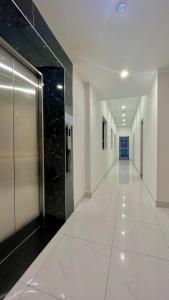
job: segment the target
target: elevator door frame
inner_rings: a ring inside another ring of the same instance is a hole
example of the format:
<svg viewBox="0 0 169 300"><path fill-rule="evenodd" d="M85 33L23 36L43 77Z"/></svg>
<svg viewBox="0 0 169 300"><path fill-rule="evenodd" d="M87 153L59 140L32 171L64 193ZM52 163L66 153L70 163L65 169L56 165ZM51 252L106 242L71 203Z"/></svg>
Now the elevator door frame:
<svg viewBox="0 0 169 300"><path fill-rule="evenodd" d="M7 43L4 39L0 37L0 46L6 50L9 54L13 56L13 58L17 60L21 63L27 68L37 77L39 81L38 94L38 139L39 159L39 201L40 215L44 217L45 217L45 200L44 179L44 137L43 116L43 77L41 72L40 72L34 67L22 56Z"/></svg>

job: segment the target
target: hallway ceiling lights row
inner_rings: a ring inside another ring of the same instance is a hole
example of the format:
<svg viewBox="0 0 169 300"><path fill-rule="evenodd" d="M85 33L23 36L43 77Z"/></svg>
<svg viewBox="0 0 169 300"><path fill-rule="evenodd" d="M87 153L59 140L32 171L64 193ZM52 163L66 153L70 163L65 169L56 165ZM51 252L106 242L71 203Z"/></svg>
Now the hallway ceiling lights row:
<svg viewBox="0 0 169 300"><path fill-rule="evenodd" d="M122 120L123 124L122 124L124 128L126 125L126 119L124 119L126 117L126 113L122 113L122 118L124 118ZM127 108L126 107L125 105L122 105L121 108L123 111Z"/></svg>

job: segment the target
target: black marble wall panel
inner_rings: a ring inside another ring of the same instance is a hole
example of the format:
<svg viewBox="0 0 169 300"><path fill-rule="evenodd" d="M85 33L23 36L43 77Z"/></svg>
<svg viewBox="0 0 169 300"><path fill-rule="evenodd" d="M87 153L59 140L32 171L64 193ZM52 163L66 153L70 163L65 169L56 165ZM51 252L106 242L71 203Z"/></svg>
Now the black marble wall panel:
<svg viewBox="0 0 169 300"><path fill-rule="evenodd" d="M34 31L32 27L22 15L13 3L9 0L0 0L0 36L3 38L16 50L27 60L36 67L47 66L60 66L60 64L49 49L44 43L37 33Z"/></svg>
<svg viewBox="0 0 169 300"><path fill-rule="evenodd" d="M15 0L15 2L24 14L29 20L33 25L33 5L32 0Z"/></svg>
<svg viewBox="0 0 169 300"><path fill-rule="evenodd" d="M54 35L41 15L35 5L33 5L34 22L34 26L44 40L49 46L55 54L56 55L58 59L64 67L66 72L68 72L72 77L72 68L73 68L72 64L70 60L59 43L56 39Z"/></svg>
<svg viewBox="0 0 169 300"><path fill-rule="evenodd" d="M64 219L65 217L65 150L65 138L64 107L64 91L57 88L58 84L64 87L64 68L46 67L40 69L43 75L43 80L45 88L44 91L44 131L45 161L45 165L46 179L45 183L46 207L46 213L56 216L59 218Z"/></svg>
<svg viewBox="0 0 169 300"><path fill-rule="evenodd" d="M46 212L60 218L64 219L70 215L73 210L73 198L65 196L65 127L64 121L65 115L64 106L65 102L72 105L72 65L69 59L53 35L43 19L34 5L32 6L33 10L33 14L35 21L36 30L31 25L16 6L12 0L0 0L0 36L24 57L30 63L41 71L43 75L44 85L44 105L45 151L45 190ZM28 19L32 22L31 7L31 1L16 1L18 6L22 9ZM58 80L61 81L65 88L65 96L63 91L58 91L56 87ZM73 171L72 174L70 190L71 194L73 190L72 180L73 176ZM65 66L65 72L63 69L59 61ZM69 207L69 212L66 214L66 206ZM69 191L67 190L66 195L70 195ZM41 38L38 34L43 35ZM35 32L39 30L39 34ZM65 75L65 83L63 79ZM67 201L72 201L71 204ZM56 57L60 58L58 61ZM55 52L55 55L51 52Z"/></svg>

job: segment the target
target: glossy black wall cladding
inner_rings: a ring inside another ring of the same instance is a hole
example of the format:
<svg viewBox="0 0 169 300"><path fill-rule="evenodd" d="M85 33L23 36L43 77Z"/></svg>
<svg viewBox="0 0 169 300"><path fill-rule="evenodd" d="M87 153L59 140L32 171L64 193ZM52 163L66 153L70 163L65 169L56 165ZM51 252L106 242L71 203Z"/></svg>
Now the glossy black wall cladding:
<svg viewBox="0 0 169 300"><path fill-rule="evenodd" d="M0 35L3 39L23 56L27 61L40 70L43 75L44 85L44 131L45 177L45 195L46 213L64 220L73 212L73 168L69 174L68 184L66 184L66 179L65 162L66 158L65 147L65 112L69 106L69 112L72 116L72 71L73 67L71 62L42 17L32 1L28 0L20 1L22 0L0 0ZM58 90L57 88L57 83L63 84L64 90Z"/></svg>
<svg viewBox="0 0 169 300"><path fill-rule="evenodd" d="M45 88L44 93L44 134L45 160L46 179L45 181L46 209L46 213L51 215L56 216L61 219L65 219L65 201L62 200L65 199L65 135L64 107L64 90L57 89L57 84L64 86L64 68L48 67L44 67L39 69L43 74L43 80Z"/></svg>

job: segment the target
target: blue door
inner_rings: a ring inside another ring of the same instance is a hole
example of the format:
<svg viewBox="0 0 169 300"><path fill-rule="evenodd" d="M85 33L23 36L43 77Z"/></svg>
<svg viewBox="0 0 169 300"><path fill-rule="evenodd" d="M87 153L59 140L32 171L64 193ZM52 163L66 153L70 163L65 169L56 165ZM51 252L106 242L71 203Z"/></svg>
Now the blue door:
<svg viewBox="0 0 169 300"><path fill-rule="evenodd" d="M129 160L129 137L120 137L119 140L119 159L122 160Z"/></svg>

